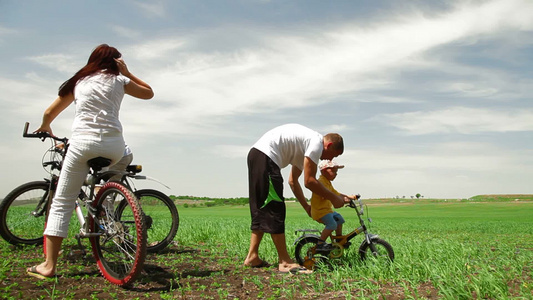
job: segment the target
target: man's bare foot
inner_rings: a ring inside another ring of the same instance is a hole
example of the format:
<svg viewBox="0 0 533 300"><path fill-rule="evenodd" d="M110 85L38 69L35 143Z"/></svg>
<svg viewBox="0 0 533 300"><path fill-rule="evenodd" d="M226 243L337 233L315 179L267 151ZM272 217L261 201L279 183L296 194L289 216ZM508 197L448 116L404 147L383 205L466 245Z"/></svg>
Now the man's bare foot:
<svg viewBox="0 0 533 300"><path fill-rule="evenodd" d="M252 267L261 265L265 262L258 257L253 257L255 258L246 258L243 265L248 267Z"/></svg>
<svg viewBox="0 0 533 300"><path fill-rule="evenodd" d="M259 262L247 263L245 262L244 266L248 267L257 268L265 268L273 266L267 262L263 260L259 260Z"/></svg>
<svg viewBox="0 0 533 300"><path fill-rule="evenodd" d="M292 263L294 264L279 264L278 269L279 272L282 273L302 274L308 274L312 273L312 270L309 270L304 267L303 267L298 264Z"/></svg>
<svg viewBox="0 0 533 300"><path fill-rule="evenodd" d="M281 263L278 268L278 271L281 273L300 274L310 274L314 272L311 270L309 270L304 267L297 264L287 264L282 266Z"/></svg>

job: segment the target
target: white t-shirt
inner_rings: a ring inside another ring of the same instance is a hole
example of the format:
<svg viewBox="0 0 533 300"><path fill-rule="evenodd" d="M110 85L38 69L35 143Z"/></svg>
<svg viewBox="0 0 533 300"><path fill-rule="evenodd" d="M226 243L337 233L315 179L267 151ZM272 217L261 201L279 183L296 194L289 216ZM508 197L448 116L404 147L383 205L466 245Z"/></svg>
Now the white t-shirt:
<svg viewBox="0 0 533 300"><path fill-rule="evenodd" d="M282 169L288 165L294 166L303 171L304 157L308 157L317 164L322 154L323 148L323 136L320 134L304 126L297 124L286 124L275 128L264 134L253 146L265 154L277 164Z"/></svg>
<svg viewBox="0 0 533 300"><path fill-rule="evenodd" d="M122 100L124 96L124 86L130 82L130 79L122 75L115 76L111 74L99 73L80 79L75 86L74 93L76 111L72 129L72 133L81 133L85 132L104 133L113 132L122 133L122 127L119 118L119 112Z"/></svg>

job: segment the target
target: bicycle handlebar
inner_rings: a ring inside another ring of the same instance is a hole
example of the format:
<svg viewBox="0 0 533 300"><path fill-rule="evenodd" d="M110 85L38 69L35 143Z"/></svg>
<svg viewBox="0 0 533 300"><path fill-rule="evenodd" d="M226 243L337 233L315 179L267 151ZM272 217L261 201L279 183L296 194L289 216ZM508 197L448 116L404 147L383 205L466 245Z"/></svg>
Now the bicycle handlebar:
<svg viewBox="0 0 533 300"><path fill-rule="evenodd" d="M355 199L350 199L350 203L347 205L352 208L357 209L357 207L358 205L360 209L359 214L362 214L363 212L363 204L361 198L361 197L358 193L355 197ZM357 201L358 203L355 202Z"/></svg>
<svg viewBox="0 0 533 300"><path fill-rule="evenodd" d="M66 144L68 142L68 138L64 137L65 138L59 138L50 134L51 133L46 132L28 133L29 123L30 122L26 122L24 127L23 136L23 137L30 138L39 138L44 141L46 138L50 138L54 140L62 142Z"/></svg>

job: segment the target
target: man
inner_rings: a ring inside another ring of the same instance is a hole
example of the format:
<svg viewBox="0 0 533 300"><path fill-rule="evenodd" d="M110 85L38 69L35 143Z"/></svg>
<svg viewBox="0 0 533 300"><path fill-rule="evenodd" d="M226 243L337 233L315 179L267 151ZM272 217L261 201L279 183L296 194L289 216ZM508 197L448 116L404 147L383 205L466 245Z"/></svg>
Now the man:
<svg viewBox="0 0 533 300"><path fill-rule="evenodd" d="M286 210L283 195L283 180L280 170L289 165L292 166L288 182L296 198L309 216L311 208L305 197L301 186L298 180L303 172L304 186L311 191L331 201L335 208L342 207L345 201L343 197L328 190L316 179L317 165L320 159L326 159L330 160L342 154L344 149L343 140L341 136L335 133L331 133L324 136L306 127L296 124L287 124L275 128L264 134L253 146L248 155L249 185L249 196L251 217L252 221L250 246L248 254L244 262L244 266L259 267L267 265L259 256L258 252L259 246L265 232L270 234L278 252L279 272L308 273L309 271L295 263L290 257L287 251L285 235L285 222Z"/></svg>

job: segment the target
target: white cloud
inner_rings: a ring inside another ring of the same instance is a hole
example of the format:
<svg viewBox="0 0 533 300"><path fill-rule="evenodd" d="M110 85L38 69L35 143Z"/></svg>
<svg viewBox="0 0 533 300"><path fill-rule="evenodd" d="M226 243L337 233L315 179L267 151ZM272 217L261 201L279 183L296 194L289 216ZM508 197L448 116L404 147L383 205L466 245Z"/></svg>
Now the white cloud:
<svg viewBox="0 0 533 300"><path fill-rule="evenodd" d="M347 129L349 127L345 124L333 124L320 128L314 129L317 130L318 132L327 133L334 133L341 132Z"/></svg>
<svg viewBox="0 0 533 300"><path fill-rule="evenodd" d="M171 66L176 59L175 55L179 55L177 53L186 41L181 38L170 37L165 39L153 39L148 42L130 45L120 50L127 57L125 58L131 57L136 60L141 64L150 64L153 70L154 63L162 64L156 67L165 70Z"/></svg>
<svg viewBox="0 0 533 300"><path fill-rule="evenodd" d="M127 27L116 25L112 26L111 25L111 30L115 32L117 35L128 38L133 39L141 37L141 33L138 31Z"/></svg>
<svg viewBox="0 0 533 300"><path fill-rule="evenodd" d="M397 148L377 148L370 150L348 150L337 160L346 166L340 173L333 185L340 191L347 193L360 193L365 197L379 197L410 196L419 192L428 197L468 197L478 194L503 193L532 193L529 182L533 173L533 150L515 150L488 143L465 142L461 143L441 143L433 144L424 148L420 147L403 145Z"/></svg>
<svg viewBox="0 0 533 300"><path fill-rule="evenodd" d="M408 152L404 149L393 149L351 150L347 151L341 157L343 161L350 165L352 164L359 169L372 170L408 170L417 171L424 170L455 171L482 172L504 170L516 170L523 167L524 164L532 164L533 162L529 157L532 151L527 151L503 149L493 145L484 143L443 143L433 145L428 149L413 147L409 147Z"/></svg>
<svg viewBox="0 0 533 300"><path fill-rule="evenodd" d="M277 32L256 28L241 28L235 32L250 30L257 33L257 43L231 52L187 52L185 45L191 46L197 40L209 40L211 34L220 36L221 28L211 31L194 32L179 40L173 38L151 41L143 45L131 46L130 50L140 62L144 59L167 62L158 66L158 71L150 75L150 79L157 91L156 96L169 105L167 109L173 111L175 117L192 122L191 118L207 118L256 111L316 105L320 104L330 97L394 84L388 77L392 70L407 66L411 62L415 63L420 54L435 47L473 36L514 28L529 28L533 21L524 17L524 10L531 6L526 2L502 2L492 1L479 6L467 5L455 11L430 20L422 15L403 19L403 23L391 23L364 29L347 24L340 28L321 31L311 27L308 32L297 31L294 35L281 35ZM489 88L478 89L468 82L459 82L452 85L451 89L474 96L495 94L496 90ZM389 102L415 100L390 97L380 98ZM227 28L226 37L231 36L232 28ZM506 11L506 16L502 17L501 11Z"/></svg>
<svg viewBox="0 0 533 300"><path fill-rule="evenodd" d="M456 107L446 109L426 112L422 111L392 114L385 114L374 117L372 121L383 123L401 129L407 134L415 135L445 133L477 134L483 132L504 132L533 131L533 110L511 110L507 109L499 110L494 110L479 108Z"/></svg>
<svg viewBox="0 0 533 300"><path fill-rule="evenodd" d="M211 153L217 157L228 158L233 158L242 159L242 158L246 157L250 149L250 146L227 145L215 145L210 151Z"/></svg>
<svg viewBox="0 0 533 300"><path fill-rule="evenodd" d="M83 66L83 63L80 63L79 57L63 54L45 54L47 55L33 56L27 58L28 60L51 69L58 71L62 73L70 74L72 77L73 73Z"/></svg>
<svg viewBox="0 0 533 300"><path fill-rule="evenodd" d="M0 26L0 36L9 35L11 35L17 33L17 30L9 28L2 26Z"/></svg>
<svg viewBox="0 0 533 300"><path fill-rule="evenodd" d="M498 90L492 87L485 87L481 88L478 86L471 83L457 82L452 84L450 87L450 91L456 91L464 96L469 97L486 97L494 95L498 92Z"/></svg>
<svg viewBox="0 0 533 300"><path fill-rule="evenodd" d="M114 24L111 29L97 34L98 39L124 39L120 48L131 71L153 86L155 99L145 102L125 97L121 112L126 138L135 150L136 160L154 168L149 173L178 188L177 193L202 195L209 194L232 196L246 194L245 156L250 145L273 124L297 121L323 133L336 130L344 136L348 147L340 160L348 165L334 185L351 194L355 184L378 196L422 192L415 187L425 186L435 195L461 194L471 195L472 191L522 191L532 185L525 182L531 175L531 140L512 142L522 150L498 144L502 132L525 137L533 129L530 93L532 82L530 72L533 1L504 0L500 1L455 1L455 6L443 5L434 10L427 4L423 13L403 10L395 17L396 10L369 14L366 19L342 24L335 11L323 18L313 18L313 4L308 5L310 19L290 19L274 25L266 15L256 20L236 12L215 11L211 6L198 12L203 19L213 13L221 13L215 27L205 23L200 27L186 18L169 21L176 13L164 6L183 7L182 2L134 2L134 11L124 10L124 18L110 18L105 24ZM79 28L62 46L43 47L51 38L61 39L62 25L47 24L46 31L34 26L38 39L17 39L0 26L0 37L8 55L13 53L14 63L7 61L0 67L1 106L4 113L2 137L13 142L13 148L24 148L24 157L39 159L40 154L23 147L33 143L20 138L23 121L39 122L43 111L53 100L61 83L83 65L94 40L94 30ZM68 134L73 113L65 112L55 121L53 127L56 134ZM12 165L31 180L37 163L22 161ZM31 56L29 61L46 68L20 68L18 52ZM199 181L174 169L185 164L198 170ZM472 140L469 144L430 144L445 132L447 141ZM322 111L353 115L354 119L320 118ZM130 21L140 18L149 19L149 27L134 27ZM15 186L22 178L13 176L4 182L4 186ZM262 7L267 13L280 6L276 1ZM411 136L391 135L390 125ZM12 153L4 147L0 149L3 157L11 157ZM205 188L205 179L210 180L210 191ZM63 49L58 53L48 53L53 49ZM12 69L23 73L12 76ZM481 140L488 144L474 144Z"/></svg>
<svg viewBox="0 0 533 300"><path fill-rule="evenodd" d="M140 12L141 12L146 15L146 16L155 18L156 17L164 17L166 14L166 10L164 4L160 1L140 2L142 1L131 1L131 3L138 7Z"/></svg>
<svg viewBox="0 0 533 300"><path fill-rule="evenodd" d="M242 113L261 112L311 106L326 103L328 99L352 94L357 101L370 101L356 95L364 90L394 86L394 70L405 68L411 63L419 66L418 56L429 49L471 36L510 27L526 28L530 22L522 17L524 7L518 6L520 2L512 1L511 6L505 2L490 2L478 7L468 5L456 11L430 19L418 14L398 21L363 29L352 24L346 24L338 28L325 27L325 29L309 28L307 32L300 29L292 34L279 35L279 31L260 28L220 28L191 32L186 36L162 38L128 46L121 50L133 72L149 82L156 92L156 106L144 106L144 112L159 116L152 125L173 124L172 128L184 128L183 132L188 132L212 123L213 117L217 118ZM235 36L254 36L253 43L231 51L216 51L216 45L208 52L192 51L199 41L208 40L231 39ZM31 57L35 62L70 74L80 66L72 56L60 54ZM451 89L474 96L487 95L496 91L488 88L478 89L467 81L451 84ZM381 96L373 97L371 101L395 103L416 101L405 97ZM146 4L136 1L135 4L156 14L164 11L161 4ZM132 34L127 28L116 26L115 30ZM508 18L500 17L500 11L507 11ZM473 16L483 16L483 22L477 21ZM412 126L407 121L405 127Z"/></svg>

